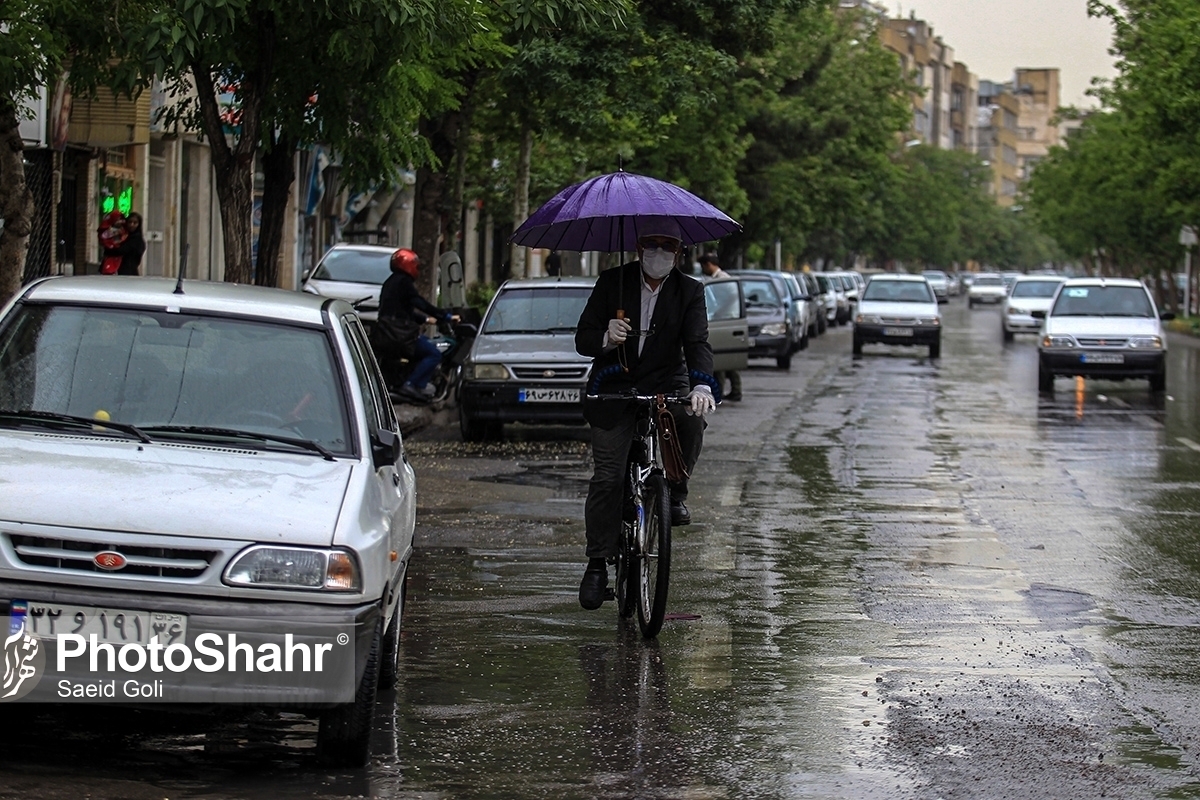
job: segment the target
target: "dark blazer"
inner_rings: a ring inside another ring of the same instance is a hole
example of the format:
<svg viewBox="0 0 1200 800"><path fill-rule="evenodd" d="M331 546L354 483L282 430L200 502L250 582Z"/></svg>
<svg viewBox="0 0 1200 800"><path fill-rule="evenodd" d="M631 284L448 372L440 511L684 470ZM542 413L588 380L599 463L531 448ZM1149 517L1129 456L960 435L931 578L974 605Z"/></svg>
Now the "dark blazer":
<svg viewBox="0 0 1200 800"><path fill-rule="evenodd" d="M599 389L604 394L636 389L641 394L686 394L698 381L689 377L692 370L711 376L713 365L712 351L708 341L707 311L701 282L675 269L664 279L652 319L647 322L640 320L642 280L640 262L635 261L601 273L579 320L575 340L577 352L594 358L593 375L612 365L624 362L628 370L605 380ZM603 339L611 319L615 318L617 309L623 309L634 331L654 331L646 339L642 354L638 355L638 337L631 335L624 344L607 352L603 351ZM591 424L605 428L628 412L620 402L605 401L585 404L585 416Z"/></svg>

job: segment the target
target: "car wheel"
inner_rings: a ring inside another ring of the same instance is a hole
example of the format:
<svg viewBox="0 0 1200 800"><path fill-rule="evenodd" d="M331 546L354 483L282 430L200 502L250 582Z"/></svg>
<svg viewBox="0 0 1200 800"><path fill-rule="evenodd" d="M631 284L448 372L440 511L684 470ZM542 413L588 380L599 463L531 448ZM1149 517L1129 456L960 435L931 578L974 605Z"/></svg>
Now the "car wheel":
<svg viewBox="0 0 1200 800"><path fill-rule="evenodd" d="M805 329L804 335L801 337L799 345L799 350L806 350L809 346L809 334L807 329Z"/></svg>
<svg viewBox="0 0 1200 800"><path fill-rule="evenodd" d="M934 340L929 346L929 359L936 359L940 358L940 337Z"/></svg>
<svg viewBox="0 0 1200 800"><path fill-rule="evenodd" d="M1003 340L1006 342L1011 342L1014 340L1014 336L1013 332L1006 327L1002 325L1002 330Z"/></svg>
<svg viewBox="0 0 1200 800"><path fill-rule="evenodd" d="M826 331L828 326L825 317L822 315L818 317L817 323L818 335L823 335Z"/></svg>
<svg viewBox="0 0 1200 800"><path fill-rule="evenodd" d="M973 299L969 299L968 304L970 309L973 309L975 306L975 302Z"/></svg>
<svg viewBox="0 0 1200 800"><path fill-rule="evenodd" d="M1039 364L1038 381L1038 390L1042 393L1054 393L1054 374Z"/></svg>
<svg viewBox="0 0 1200 800"><path fill-rule="evenodd" d="M320 715L317 736L317 758L324 765L346 768L365 766L368 760L370 737L374 716L374 710L380 675L380 656L382 645L382 617L377 624L363 673L355 692L354 701L323 711Z"/></svg>
<svg viewBox="0 0 1200 800"><path fill-rule="evenodd" d="M779 369L790 370L792 358L792 354L790 352L785 355L778 356L776 359L777 365Z"/></svg>
<svg viewBox="0 0 1200 800"><path fill-rule="evenodd" d="M1160 371L1151 376L1149 380L1151 393L1159 393L1165 391L1166 385L1166 369L1165 365Z"/></svg>
<svg viewBox="0 0 1200 800"><path fill-rule="evenodd" d="M856 333L854 333L852 341L852 354L856 356L862 355L863 349L863 339Z"/></svg>
<svg viewBox="0 0 1200 800"><path fill-rule="evenodd" d="M485 440L487 435L488 423L484 421L471 418L471 417L464 407L460 403L459 412L460 431L464 442L480 442Z"/></svg>
<svg viewBox="0 0 1200 800"><path fill-rule="evenodd" d="M407 568L401 581L400 598L391 622L383 638L379 684L380 689L389 689L393 687L399 674L400 639L403 615L406 608L406 601L408 582Z"/></svg>

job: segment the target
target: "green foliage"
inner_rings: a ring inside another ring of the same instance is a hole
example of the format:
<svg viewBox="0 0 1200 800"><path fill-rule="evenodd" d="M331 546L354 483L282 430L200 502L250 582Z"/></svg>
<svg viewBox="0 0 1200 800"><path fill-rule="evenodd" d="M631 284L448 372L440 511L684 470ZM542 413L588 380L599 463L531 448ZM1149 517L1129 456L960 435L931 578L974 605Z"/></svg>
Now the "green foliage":
<svg viewBox="0 0 1200 800"><path fill-rule="evenodd" d="M486 311L499 288L493 283L479 282L475 282L466 287L466 299L468 306L478 310L481 315Z"/></svg>

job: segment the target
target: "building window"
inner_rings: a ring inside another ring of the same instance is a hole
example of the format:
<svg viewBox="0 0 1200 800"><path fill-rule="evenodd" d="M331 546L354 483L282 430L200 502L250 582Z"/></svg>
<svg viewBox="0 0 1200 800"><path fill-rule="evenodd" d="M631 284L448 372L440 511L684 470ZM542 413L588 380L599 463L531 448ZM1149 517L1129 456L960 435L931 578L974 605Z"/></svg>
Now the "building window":
<svg viewBox="0 0 1200 800"><path fill-rule="evenodd" d="M1003 145L1002 157L1005 163L1015 166L1017 163L1017 153L1015 149L1008 145Z"/></svg>

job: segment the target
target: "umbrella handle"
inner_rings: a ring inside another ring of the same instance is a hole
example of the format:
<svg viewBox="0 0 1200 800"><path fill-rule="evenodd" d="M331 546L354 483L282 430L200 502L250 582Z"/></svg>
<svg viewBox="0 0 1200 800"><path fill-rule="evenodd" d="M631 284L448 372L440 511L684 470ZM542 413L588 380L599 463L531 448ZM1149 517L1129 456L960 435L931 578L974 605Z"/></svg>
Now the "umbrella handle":
<svg viewBox="0 0 1200 800"><path fill-rule="evenodd" d="M625 311L622 309L616 309L616 319L625 319Z"/></svg>

